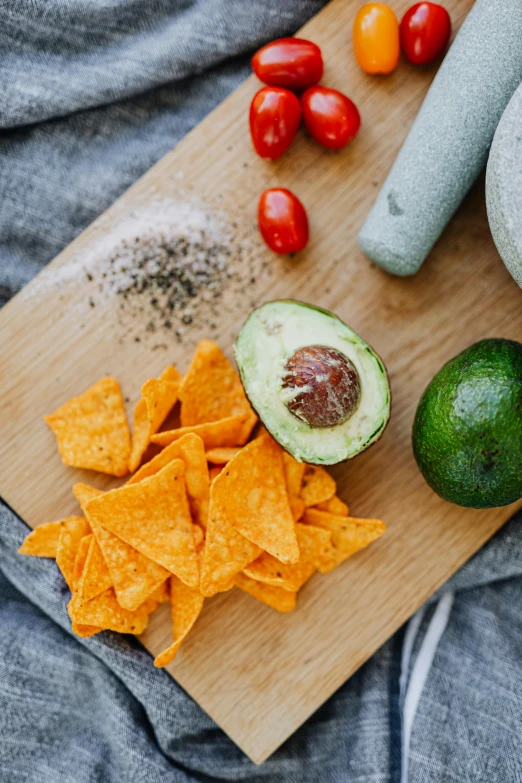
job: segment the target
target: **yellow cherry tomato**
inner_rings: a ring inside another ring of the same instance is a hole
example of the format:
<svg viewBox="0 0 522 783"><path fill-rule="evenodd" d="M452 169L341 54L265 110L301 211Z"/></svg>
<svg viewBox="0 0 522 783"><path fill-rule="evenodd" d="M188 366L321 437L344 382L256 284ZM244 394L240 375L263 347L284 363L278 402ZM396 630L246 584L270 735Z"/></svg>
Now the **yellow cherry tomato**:
<svg viewBox="0 0 522 783"><path fill-rule="evenodd" d="M358 63L363 70L370 74L387 74L392 72L397 65L400 53L399 28L397 19L392 9L386 3L372 2L364 5L360 8L355 18L353 28L353 42L355 55Z"/></svg>

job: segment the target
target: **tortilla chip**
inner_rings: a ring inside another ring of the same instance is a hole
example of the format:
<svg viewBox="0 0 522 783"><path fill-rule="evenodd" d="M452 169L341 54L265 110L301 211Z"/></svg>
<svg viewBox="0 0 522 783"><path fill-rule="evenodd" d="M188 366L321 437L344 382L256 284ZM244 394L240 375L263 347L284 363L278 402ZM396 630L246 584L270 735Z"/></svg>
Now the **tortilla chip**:
<svg viewBox="0 0 522 783"><path fill-rule="evenodd" d="M282 613L286 613L291 611L295 608L296 604L297 593L289 591L253 580L244 574L238 574L235 582L237 587L268 606Z"/></svg>
<svg viewBox="0 0 522 783"><path fill-rule="evenodd" d="M75 634L81 638L87 638L92 636L102 631L104 629L94 626L78 624L73 622L72 625L72 629Z"/></svg>
<svg viewBox="0 0 522 783"><path fill-rule="evenodd" d="M135 610L149 597L151 593L169 577L169 571L149 558L102 526L94 519L90 519L91 525L106 562L117 598L121 606L131 611ZM89 519L87 507L90 500L103 494L94 488L84 484L78 483L73 486L73 492Z"/></svg>
<svg viewBox="0 0 522 783"><path fill-rule="evenodd" d="M192 528L194 537L194 543L196 551L200 545L204 542L204 533L202 529L198 524L194 524Z"/></svg>
<svg viewBox="0 0 522 783"><path fill-rule="evenodd" d="M329 500L335 495L336 489L336 484L334 480L326 470L320 466L306 465L300 496L303 500L306 507L316 506L319 503L325 502Z"/></svg>
<svg viewBox="0 0 522 783"><path fill-rule="evenodd" d="M204 528L207 526L210 492L210 483L208 465L206 460L204 444L201 438L194 434L189 434L177 442L181 452L181 457L185 464L185 480L190 510L194 521Z"/></svg>
<svg viewBox="0 0 522 783"><path fill-rule="evenodd" d="M189 433L168 446L149 462L142 466L137 472L126 484L132 484L137 483L145 478L155 474L164 467L175 459L182 459L185 464L185 480L190 509L195 522L205 527L207 522L209 498L209 473L202 439L193 433Z"/></svg>
<svg viewBox="0 0 522 783"><path fill-rule="evenodd" d="M293 495L289 495L289 501L293 517L295 522L299 521L303 515L305 511L305 505L303 500L299 497Z"/></svg>
<svg viewBox="0 0 522 783"><path fill-rule="evenodd" d="M171 645L154 659L154 666L160 668L172 662L176 656L176 654L197 620L203 607L204 598L198 590L193 590L174 576L170 579L170 595L172 619L172 635L173 641Z"/></svg>
<svg viewBox="0 0 522 783"><path fill-rule="evenodd" d="M253 428L257 421L257 417L252 413L224 418L218 421L185 427L158 433L151 438L152 442L162 446L166 446L189 433L197 434L202 438L205 448L209 450L218 447L231 447L244 445L248 439Z"/></svg>
<svg viewBox="0 0 522 783"><path fill-rule="evenodd" d="M130 472L134 472L140 464L143 456L149 444L152 433L150 424L147 413L147 406L144 399L140 398L136 405L134 410L131 439L131 450L128 468Z"/></svg>
<svg viewBox="0 0 522 783"><path fill-rule="evenodd" d="M50 558L56 558L58 542L61 530L61 521L42 524L34 529L24 540L18 551L21 554Z"/></svg>
<svg viewBox="0 0 522 783"><path fill-rule="evenodd" d="M107 563L118 601L122 607L132 611L138 608L169 576L170 572L165 568L120 539L93 520L93 529L99 541Z"/></svg>
<svg viewBox="0 0 522 783"><path fill-rule="evenodd" d="M283 564L275 558L265 552L259 558L244 569L244 573L252 579L296 593L300 588L331 555L331 536L328 530L303 524L297 522L296 527L297 538L301 555L298 563L291 565Z"/></svg>
<svg viewBox="0 0 522 783"><path fill-rule="evenodd" d="M165 581L160 587L155 589L153 593L139 606L137 611L145 613L151 615L161 604L170 600L170 594L169 585L170 577L165 580Z"/></svg>
<svg viewBox="0 0 522 783"><path fill-rule="evenodd" d="M87 520L83 517L72 516L62 520L56 555L56 562L70 590L73 590L74 582L74 567L77 552L82 538L91 532Z"/></svg>
<svg viewBox="0 0 522 783"><path fill-rule="evenodd" d="M314 507L319 510L327 512L337 516L347 517L349 513L349 509L348 505L341 500L336 494L329 500L318 504Z"/></svg>
<svg viewBox="0 0 522 783"><path fill-rule="evenodd" d="M332 570L352 555L366 547L385 532L387 526L379 519L360 519L348 517L341 517L313 509L307 509L304 518L304 523L330 531L333 545L333 550L331 554L319 568L320 572L325 574Z"/></svg>
<svg viewBox="0 0 522 783"><path fill-rule="evenodd" d="M200 589L203 594L209 597L217 593L232 589L236 574L243 570L246 565L257 558L261 553L261 549L243 536L235 529L226 513L228 495L225 470L211 483L210 498L209 519L206 534L206 540L203 552Z"/></svg>
<svg viewBox="0 0 522 783"><path fill-rule="evenodd" d="M296 563L299 559L299 550L297 544L294 521L288 498L283 468L282 449L270 435L264 435L245 446L233 460L228 463L220 479L219 487L222 494L222 504L223 512L229 522L246 538L284 563Z"/></svg>
<svg viewBox="0 0 522 783"><path fill-rule="evenodd" d="M221 473L224 467L225 466L214 466L216 467L212 467L209 471L209 478L211 484L217 476Z"/></svg>
<svg viewBox="0 0 522 783"><path fill-rule="evenodd" d="M174 383L180 385L183 379L183 377L176 368L172 365L168 365L165 369L161 374L159 380L166 382Z"/></svg>
<svg viewBox="0 0 522 783"><path fill-rule="evenodd" d="M145 382L141 389L142 397L135 407L132 434L132 445L129 463L129 471L133 472L137 469L145 452L149 445L151 436L157 432L159 428L178 399L181 376L173 366L168 366L159 379L151 379Z"/></svg>
<svg viewBox="0 0 522 783"><path fill-rule="evenodd" d="M94 626L101 629L133 634L141 634L147 626L150 613L140 610L132 612L122 608L118 602L113 588L110 588L89 601L82 599L79 593L75 593L68 605L68 612L74 624Z"/></svg>
<svg viewBox="0 0 522 783"><path fill-rule="evenodd" d="M300 496L302 487L304 474L307 467L305 463L299 462L293 457L285 451L283 453L283 458L285 477L289 495Z"/></svg>
<svg viewBox="0 0 522 783"><path fill-rule="evenodd" d="M102 526L149 558L180 578L186 584L196 588L199 583L199 572L193 537L192 524L184 480L185 467L182 460L173 460L158 473L135 484L128 484L92 499L86 506L86 511L93 524Z"/></svg>
<svg viewBox="0 0 522 783"><path fill-rule="evenodd" d="M94 535L90 542L88 552L79 582L77 591L82 600L89 601L112 586L112 581L100 547Z"/></svg>
<svg viewBox="0 0 522 783"><path fill-rule="evenodd" d="M87 557L90 545L93 536L92 533L83 537L80 541L76 555L74 564L72 580L72 590L73 592L77 590L83 571Z"/></svg>
<svg viewBox="0 0 522 783"><path fill-rule="evenodd" d="M47 423L56 436L59 452L64 464L74 467L95 470L115 476L124 476L128 471L128 464L130 453L130 438L123 400L118 382L114 378L105 377L89 388L82 394L69 400L52 414L45 417Z"/></svg>
<svg viewBox="0 0 522 783"><path fill-rule="evenodd" d="M199 343L189 368L183 380L180 390L181 411L180 416L181 428L213 422L233 416L251 413L251 407L245 395L239 376L217 344L209 340L204 340Z"/></svg>
<svg viewBox="0 0 522 783"><path fill-rule="evenodd" d="M140 467L138 471L127 480L126 484L133 484L138 483L144 479L156 474L163 468L175 459L182 459L182 455L180 443L184 438L175 441L166 447L152 459ZM189 437L190 434L183 437Z"/></svg>
<svg viewBox="0 0 522 783"><path fill-rule="evenodd" d="M241 449L239 448L223 447L221 448L216 448L209 450L206 454L207 461L215 465L223 465L227 463L237 455Z"/></svg>
<svg viewBox="0 0 522 783"><path fill-rule="evenodd" d="M156 602L158 606L170 600L170 587L169 589L170 576L151 594L147 600L150 601Z"/></svg>
<svg viewBox="0 0 522 783"><path fill-rule="evenodd" d="M87 516L86 513L87 504L94 498L104 493L104 490L100 490L97 488L82 482L76 482L72 488L73 494L79 504L84 515Z"/></svg>

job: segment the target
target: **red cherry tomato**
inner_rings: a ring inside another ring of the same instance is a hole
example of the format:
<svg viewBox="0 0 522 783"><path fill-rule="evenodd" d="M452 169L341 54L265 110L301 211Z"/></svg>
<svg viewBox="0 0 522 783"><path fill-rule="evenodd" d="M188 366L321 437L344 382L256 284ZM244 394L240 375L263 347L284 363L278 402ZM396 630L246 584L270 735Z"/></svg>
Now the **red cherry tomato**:
<svg viewBox="0 0 522 783"><path fill-rule="evenodd" d="M301 250L306 246L309 236L308 220L305 209L297 197L289 190L282 188L272 188L264 192L261 196L258 207L258 221L261 234L268 247L275 252L281 254L292 253Z"/></svg>
<svg viewBox="0 0 522 783"><path fill-rule="evenodd" d="M412 6L405 14L400 24L400 42L405 57L412 63L416 65L426 65L437 59L446 48L451 34L451 21L447 10L438 4L430 2L420 2Z"/></svg>
<svg viewBox="0 0 522 783"><path fill-rule="evenodd" d="M321 79L323 72L323 61L320 48L315 44L307 40L296 38L282 38L269 43L256 52L252 59L252 68L259 79L267 84L295 89L305 88L317 83Z"/></svg>
<svg viewBox="0 0 522 783"><path fill-rule="evenodd" d="M359 111L354 103L342 93L334 89L320 86L313 86L305 91L301 97L301 102L304 124L313 139L325 147L336 150L342 148L357 134L361 123Z"/></svg>
<svg viewBox="0 0 522 783"><path fill-rule="evenodd" d="M286 89L275 87L264 87L257 92L252 101L249 114L250 130L253 144L256 151L261 157L274 160L281 156L290 145L295 137L300 123L301 111L299 100L293 93Z"/></svg>

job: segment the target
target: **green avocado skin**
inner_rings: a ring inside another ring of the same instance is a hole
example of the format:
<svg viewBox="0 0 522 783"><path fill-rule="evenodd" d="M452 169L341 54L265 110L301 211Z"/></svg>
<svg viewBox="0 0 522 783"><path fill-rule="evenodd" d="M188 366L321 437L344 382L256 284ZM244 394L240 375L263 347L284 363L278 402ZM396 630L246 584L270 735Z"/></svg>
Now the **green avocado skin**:
<svg viewBox="0 0 522 783"><path fill-rule="evenodd" d="M413 428L413 451L420 470L430 487L444 499L461 506L477 508L501 507L522 498L522 344L502 339L486 339L471 346L442 367L430 383L421 398L415 416Z"/></svg>

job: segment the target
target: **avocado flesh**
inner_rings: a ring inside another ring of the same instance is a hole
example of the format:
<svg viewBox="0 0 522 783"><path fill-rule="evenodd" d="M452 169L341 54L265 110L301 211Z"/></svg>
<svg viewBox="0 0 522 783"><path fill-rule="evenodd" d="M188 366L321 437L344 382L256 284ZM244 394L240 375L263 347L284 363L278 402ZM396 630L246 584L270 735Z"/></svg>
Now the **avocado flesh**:
<svg viewBox="0 0 522 783"><path fill-rule="evenodd" d="M458 505L477 508L486 508L506 505L522 498L522 345L513 341L497 339L487 339L473 345L443 366L427 387L418 405L413 428L413 450L418 465L429 486L443 498Z"/></svg>
<svg viewBox="0 0 522 783"><path fill-rule="evenodd" d="M298 460L314 464L334 464L353 457L379 438L387 423L390 413L390 393L387 375L382 361L360 337L332 313L313 306L294 301L277 301L268 303L253 311L240 331L235 347L236 360L247 396L267 429L282 446ZM309 345L321 345L338 350L352 362L360 377L361 391L358 407L348 421L331 427L313 428L293 415L287 407L288 393L282 386L286 363L298 349Z"/></svg>

